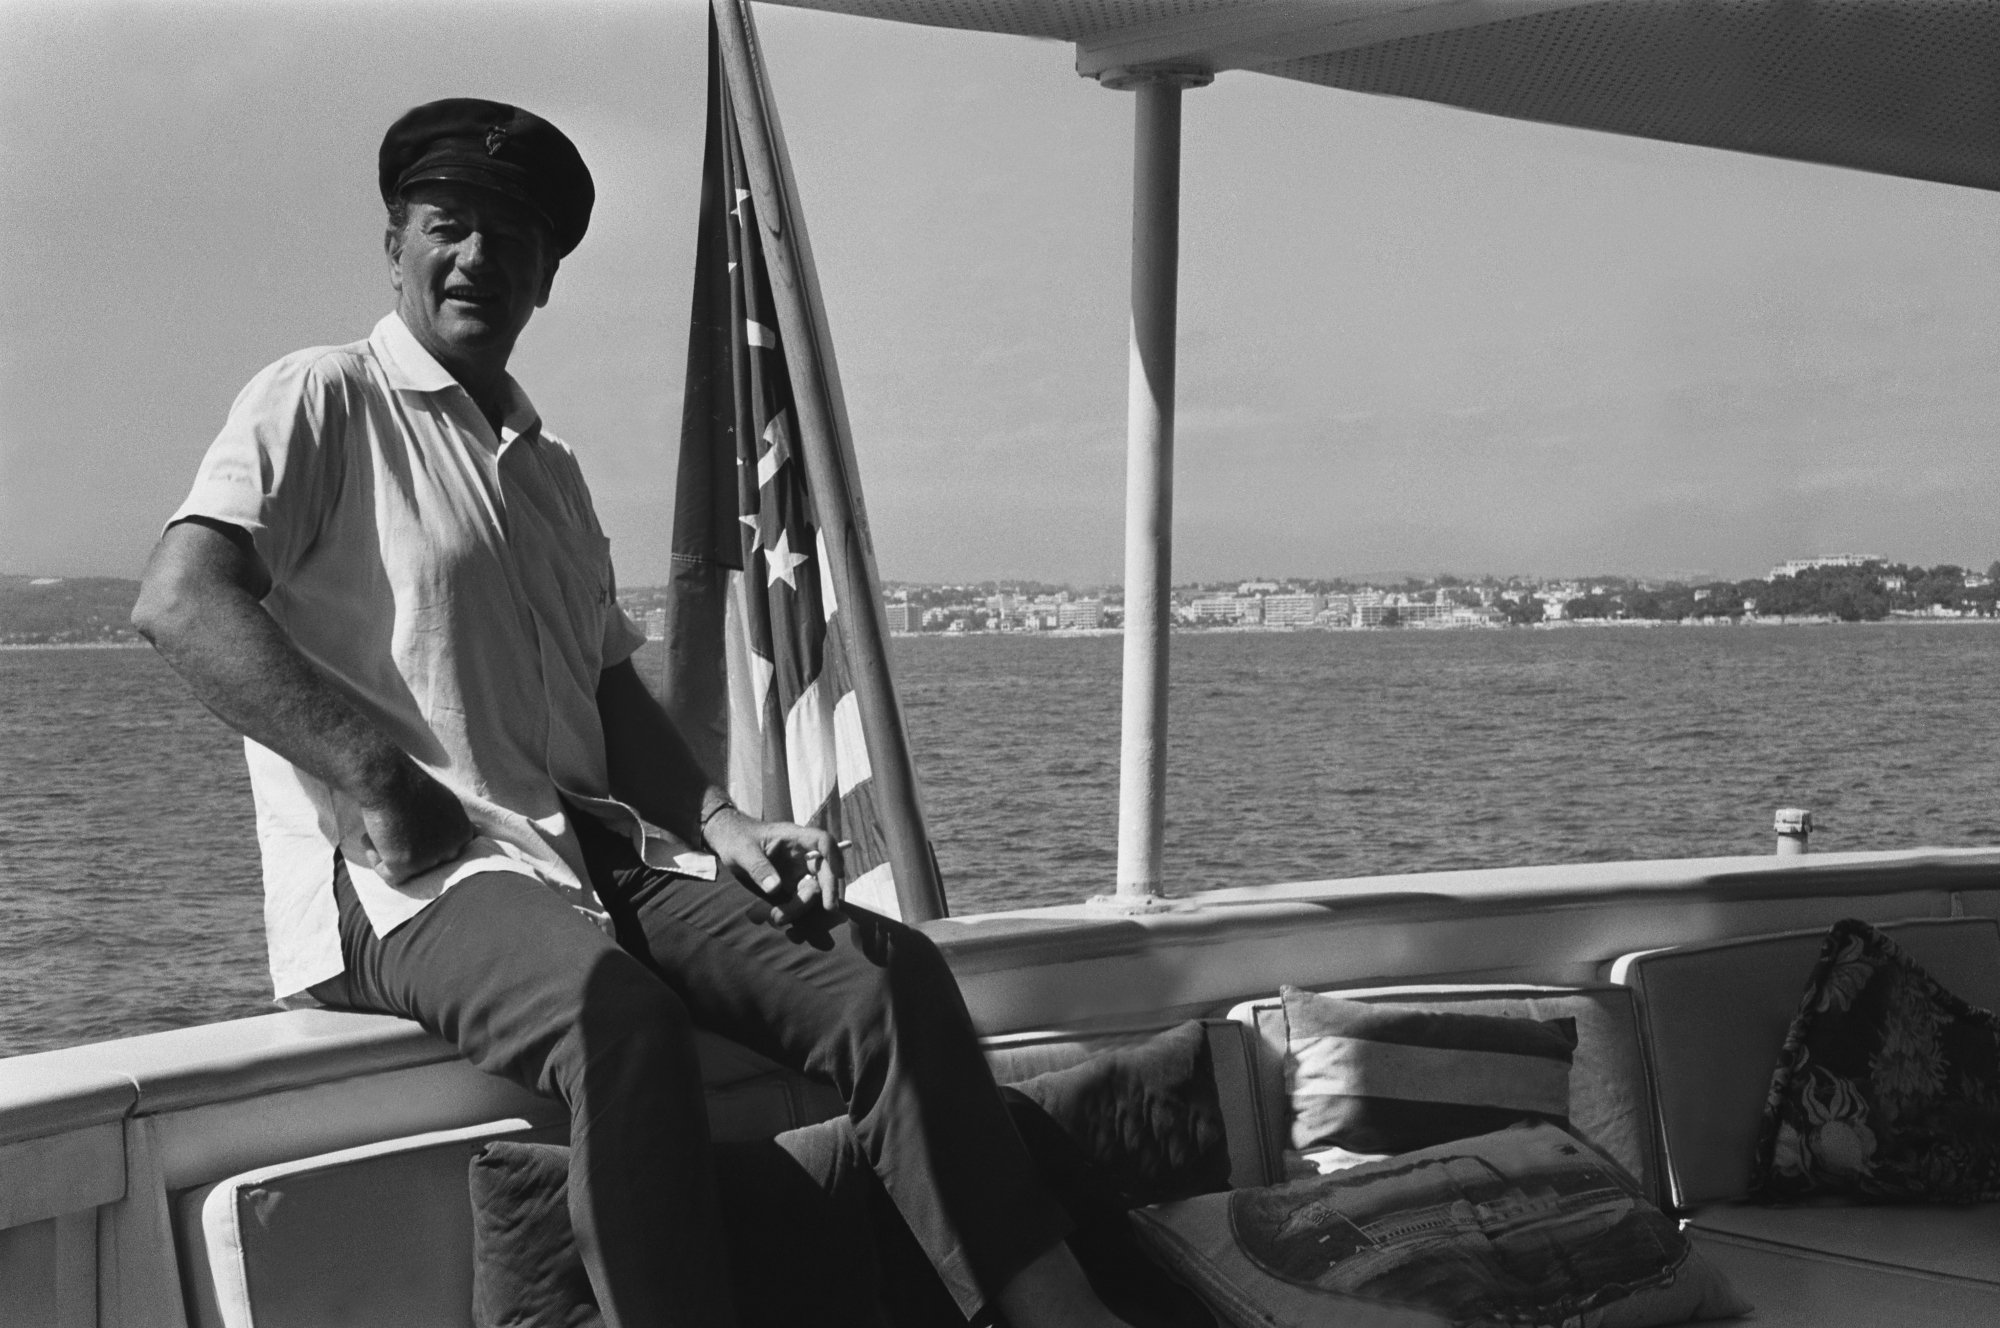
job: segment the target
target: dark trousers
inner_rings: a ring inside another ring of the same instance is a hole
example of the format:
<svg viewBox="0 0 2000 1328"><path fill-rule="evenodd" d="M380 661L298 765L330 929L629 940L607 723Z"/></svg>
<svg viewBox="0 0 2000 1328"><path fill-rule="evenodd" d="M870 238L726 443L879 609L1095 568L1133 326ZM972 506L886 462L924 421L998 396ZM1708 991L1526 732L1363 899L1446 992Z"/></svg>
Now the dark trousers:
<svg viewBox="0 0 2000 1328"><path fill-rule="evenodd" d="M956 982L931 942L917 930L854 907L833 924L785 933L744 916L753 895L730 879L705 883L644 867L629 848L581 816L594 881L617 926L615 942L548 888L515 873L486 873L467 879L384 938L374 935L342 867L336 879L346 973L313 989L325 1004L402 1014L453 1043L475 1066L565 1102L571 1117L570 1207L577 1241L608 1328L733 1324L726 1260L757 1258L784 1276L784 1249L725 1250L709 1157L705 1100L691 1032L697 1024L838 1088L869 1161L968 1319L980 1318L996 1290L1065 1235L1068 1223L1040 1185L977 1046Z"/></svg>

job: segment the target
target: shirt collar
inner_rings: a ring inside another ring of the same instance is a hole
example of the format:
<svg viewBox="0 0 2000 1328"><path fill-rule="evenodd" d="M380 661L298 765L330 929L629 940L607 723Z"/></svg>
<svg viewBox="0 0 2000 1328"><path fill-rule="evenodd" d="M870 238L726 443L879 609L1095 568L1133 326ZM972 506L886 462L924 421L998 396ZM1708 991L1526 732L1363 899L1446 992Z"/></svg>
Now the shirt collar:
<svg viewBox="0 0 2000 1328"><path fill-rule="evenodd" d="M538 413L523 389L510 375L505 383L510 399L501 423L500 437L503 448L518 438L533 436L539 432L541 425Z"/></svg>
<svg viewBox="0 0 2000 1328"><path fill-rule="evenodd" d="M425 350L394 310L377 322L368 340L393 388L400 391L434 392L461 387L457 380ZM511 375L505 381L510 400L502 422L501 439L503 445L517 437L535 434L541 426L538 413L523 389Z"/></svg>
<svg viewBox="0 0 2000 1328"><path fill-rule="evenodd" d="M391 386L398 391L435 392L458 386L453 376L430 355L415 338L396 312L392 311L377 323L369 339L370 345L383 365Z"/></svg>

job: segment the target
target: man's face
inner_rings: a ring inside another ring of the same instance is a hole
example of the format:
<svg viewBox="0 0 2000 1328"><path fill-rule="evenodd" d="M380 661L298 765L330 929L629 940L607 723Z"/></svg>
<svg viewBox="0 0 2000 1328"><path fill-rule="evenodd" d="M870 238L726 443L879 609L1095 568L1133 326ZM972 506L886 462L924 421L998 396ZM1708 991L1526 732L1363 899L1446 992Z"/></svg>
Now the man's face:
<svg viewBox="0 0 2000 1328"><path fill-rule="evenodd" d="M532 211L503 196L469 186L440 182L418 185L409 192L407 224L386 237L392 285L398 293L398 311L418 341L443 363L506 357L534 311L548 301L557 265L547 227Z"/></svg>

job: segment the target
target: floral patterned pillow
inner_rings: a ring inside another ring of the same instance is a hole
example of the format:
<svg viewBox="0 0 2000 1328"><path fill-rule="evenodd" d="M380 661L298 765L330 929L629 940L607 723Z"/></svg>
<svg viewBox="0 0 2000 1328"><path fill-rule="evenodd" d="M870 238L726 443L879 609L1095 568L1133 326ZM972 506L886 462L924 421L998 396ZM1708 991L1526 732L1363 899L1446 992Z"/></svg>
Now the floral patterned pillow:
<svg viewBox="0 0 2000 1328"><path fill-rule="evenodd" d="M2000 1017L1970 1005L1944 988L1886 936L1862 921L1847 919L1831 928L1787 1037L1772 1081L1751 1182L1751 1198L1769 1202L1821 1195L1841 1195L1879 1201L1960 1202L2000 1199Z"/></svg>

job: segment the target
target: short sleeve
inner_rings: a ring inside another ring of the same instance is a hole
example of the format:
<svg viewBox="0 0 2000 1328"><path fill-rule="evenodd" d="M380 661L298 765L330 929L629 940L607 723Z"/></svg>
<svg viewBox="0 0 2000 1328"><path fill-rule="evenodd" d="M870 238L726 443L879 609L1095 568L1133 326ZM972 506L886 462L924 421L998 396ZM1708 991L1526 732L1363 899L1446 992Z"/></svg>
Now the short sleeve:
<svg viewBox="0 0 2000 1328"><path fill-rule="evenodd" d="M323 351L292 355L261 371L239 394L223 427L204 456L191 492L168 523L202 516L237 526L248 532L275 585L283 584L316 537L341 486L346 393L337 357Z"/></svg>

